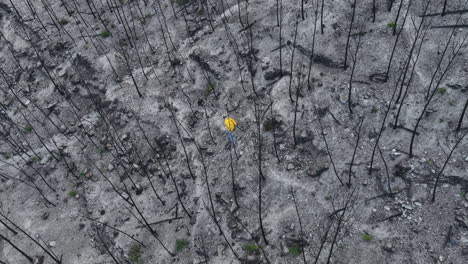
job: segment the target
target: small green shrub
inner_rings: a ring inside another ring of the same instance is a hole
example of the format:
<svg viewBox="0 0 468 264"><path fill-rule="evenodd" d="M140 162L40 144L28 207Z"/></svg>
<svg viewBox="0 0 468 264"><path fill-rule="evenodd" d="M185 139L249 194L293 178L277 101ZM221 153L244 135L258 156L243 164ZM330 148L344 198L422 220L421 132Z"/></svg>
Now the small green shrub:
<svg viewBox="0 0 468 264"><path fill-rule="evenodd" d="M288 248L289 254L295 257L299 256L301 253L302 252L300 246L298 245L294 245Z"/></svg>
<svg viewBox="0 0 468 264"><path fill-rule="evenodd" d="M141 256L141 249L139 245L134 245L130 250L128 255L128 259L134 264L142 264L144 263Z"/></svg>
<svg viewBox="0 0 468 264"><path fill-rule="evenodd" d="M28 133L32 132L33 129L32 126L28 125L24 128L24 130L27 134Z"/></svg>
<svg viewBox="0 0 468 264"><path fill-rule="evenodd" d="M63 18L58 22L62 25L67 25L69 22L67 19Z"/></svg>
<svg viewBox="0 0 468 264"><path fill-rule="evenodd" d="M371 111L371 113L376 113L378 110L376 106L372 106Z"/></svg>
<svg viewBox="0 0 468 264"><path fill-rule="evenodd" d="M104 38L108 38L110 35L111 34L107 31L102 31L100 34L101 37Z"/></svg>
<svg viewBox="0 0 468 264"><path fill-rule="evenodd" d="M444 95L446 93L447 89L442 87L440 88L438 88L438 92L442 95Z"/></svg>
<svg viewBox="0 0 468 264"><path fill-rule="evenodd" d="M77 194L77 192L75 191L69 191L68 194L69 197L75 197Z"/></svg>
<svg viewBox="0 0 468 264"><path fill-rule="evenodd" d="M176 251L180 251L184 249L186 247L187 243L185 240L178 239L177 241L176 239Z"/></svg>
<svg viewBox="0 0 468 264"><path fill-rule="evenodd" d="M362 239L365 241L371 241L372 240L372 236L371 235L367 233L363 233L362 235Z"/></svg>
<svg viewBox="0 0 468 264"><path fill-rule="evenodd" d="M207 96L212 92L214 91L214 85L210 82L208 82L205 92L206 96Z"/></svg>
<svg viewBox="0 0 468 264"><path fill-rule="evenodd" d="M388 27L393 29L394 28L396 27L396 23L394 22L390 22L389 24L388 22Z"/></svg>
<svg viewBox="0 0 468 264"><path fill-rule="evenodd" d="M258 250L260 248L255 244L244 244L242 247L243 250L250 254L251 254Z"/></svg>

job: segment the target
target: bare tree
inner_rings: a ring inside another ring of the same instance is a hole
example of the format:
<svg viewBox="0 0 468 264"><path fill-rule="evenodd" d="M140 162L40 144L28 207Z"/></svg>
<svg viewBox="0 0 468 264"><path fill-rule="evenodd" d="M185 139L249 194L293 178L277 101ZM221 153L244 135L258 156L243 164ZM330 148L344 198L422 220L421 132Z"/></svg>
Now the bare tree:
<svg viewBox="0 0 468 264"><path fill-rule="evenodd" d="M357 0L354 0L352 4L351 3L352 13L350 23L348 31L347 39L346 43L344 60L344 64L343 66L344 70L346 70L348 66L347 64L348 56L348 49L350 41L351 33L352 33L353 25L355 18L356 8Z"/></svg>

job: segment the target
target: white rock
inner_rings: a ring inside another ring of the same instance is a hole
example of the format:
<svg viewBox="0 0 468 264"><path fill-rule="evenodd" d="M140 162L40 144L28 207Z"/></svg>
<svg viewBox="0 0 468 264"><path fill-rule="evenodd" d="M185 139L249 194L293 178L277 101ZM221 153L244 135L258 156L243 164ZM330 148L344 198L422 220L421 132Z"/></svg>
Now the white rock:
<svg viewBox="0 0 468 264"><path fill-rule="evenodd" d="M390 155L391 155L395 157L401 155L401 154L399 151L398 153L396 149L392 149Z"/></svg>

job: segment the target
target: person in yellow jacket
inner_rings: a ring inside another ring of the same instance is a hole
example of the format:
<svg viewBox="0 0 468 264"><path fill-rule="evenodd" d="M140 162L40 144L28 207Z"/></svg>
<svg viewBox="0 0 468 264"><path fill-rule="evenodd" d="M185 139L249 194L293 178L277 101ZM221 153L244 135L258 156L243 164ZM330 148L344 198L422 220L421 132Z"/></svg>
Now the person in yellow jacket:
<svg viewBox="0 0 468 264"><path fill-rule="evenodd" d="M226 116L225 114L224 117L224 122L226 129L230 132L234 131L237 124L235 120Z"/></svg>
<svg viewBox="0 0 468 264"><path fill-rule="evenodd" d="M235 141L233 137L231 132L233 132L234 131L236 126L237 126L237 122L233 119L227 116L228 115L223 115L224 120L224 124L226 128L227 131L224 132L229 136L229 138L234 145L235 143Z"/></svg>

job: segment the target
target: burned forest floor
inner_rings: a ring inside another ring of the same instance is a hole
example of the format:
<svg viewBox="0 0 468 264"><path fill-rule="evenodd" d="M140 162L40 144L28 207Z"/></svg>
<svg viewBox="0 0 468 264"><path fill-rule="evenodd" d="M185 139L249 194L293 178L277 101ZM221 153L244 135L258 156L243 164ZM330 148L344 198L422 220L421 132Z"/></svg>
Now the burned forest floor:
<svg viewBox="0 0 468 264"><path fill-rule="evenodd" d="M339 0L335 1L267 0L0 0L0 264L42 263L46 264L253 263L468 263L468 113L468 5L467 1L417 0ZM227 116L238 122L230 137L223 122Z"/></svg>

